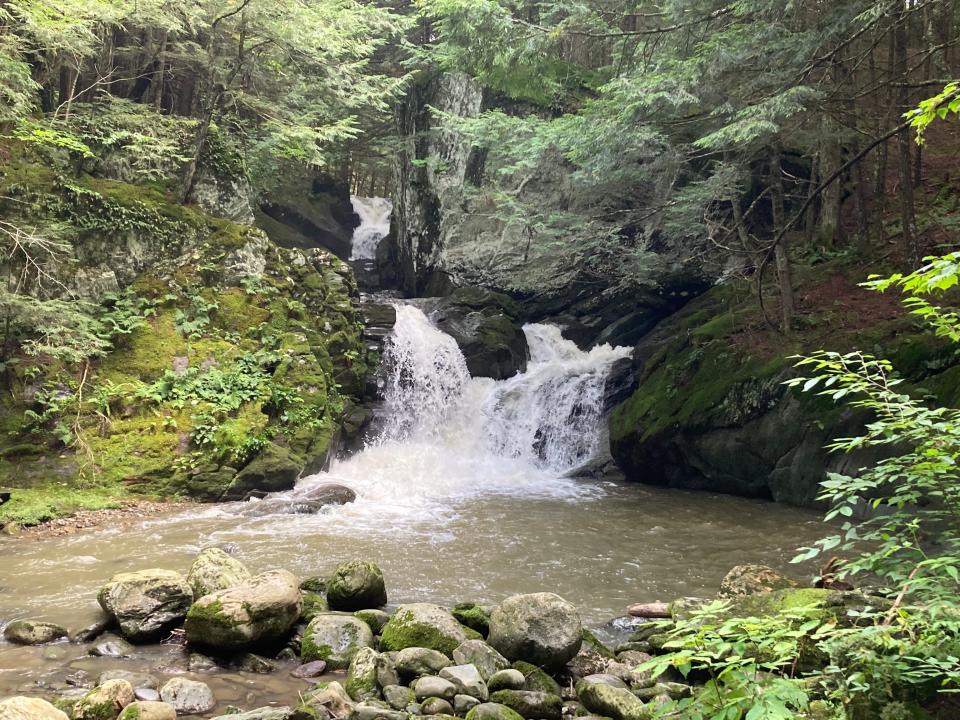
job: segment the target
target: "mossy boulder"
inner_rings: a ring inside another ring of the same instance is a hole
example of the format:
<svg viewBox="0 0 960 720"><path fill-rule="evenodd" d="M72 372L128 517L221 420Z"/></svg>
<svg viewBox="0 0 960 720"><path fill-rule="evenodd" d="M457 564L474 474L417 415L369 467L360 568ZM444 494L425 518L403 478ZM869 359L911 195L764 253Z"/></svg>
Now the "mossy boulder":
<svg viewBox="0 0 960 720"><path fill-rule="evenodd" d="M195 715L203 714L213 709L216 703L213 692L207 684L182 677L174 677L167 681L160 689L160 695L163 702L172 705L178 714Z"/></svg>
<svg viewBox="0 0 960 720"><path fill-rule="evenodd" d="M108 681L85 694L76 704L73 709L72 716L73 720L115 720L124 708L135 701L134 687L126 680L116 679Z"/></svg>
<svg viewBox="0 0 960 720"><path fill-rule="evenodd" d="M16 696L0 700L0 719L5 720L69 720L68 715L64 712L45 700L39 698Z"/></svg>
<svg viewBox="0 0 960 720"><path fill-rule="evenodd" d="M202 550L192 564L187 576L187 580L193 591L194 597L199 598L214 592L230 588L247 582L253 576L243 563L227 554L224 550L214 547Z"/></svg>
<svg viewBox="0 0 960 720"><path fill-rule="evenodd" d="M463 628L448 611L439 606L427 603L414 603L400 606L383 629L381 643L383 649L389 651L398 651L406 648L417 647L432 649L443 653L448 656L467 638Z"/></svg>
<svg viewBox="0 0 960 720"><path fill-rule="evenodd" d="M368 624L375 635L381 634L382 630L390 619L390 615L385 611L374 608L355 611L354 616Z"/></svg>
<svg viewBox="0 0 960 720"><path fill-rule="evenodd" d="M377 679L379 653L368 647L359 647L350 662L347 673L347 677L344 687L352 699L358 702L380 698L380 690Z"/></svg>
<svg viewBox="0 0 960 720"><path fill-rule="evenodd" d="M582 624L576 608L558 595L551 593L535 593L509 597L496 607L491 615L488 643L511 661L523 660L547 668L560 668L577 654L582 644Z"/></svg>
<svg viewBox="0 0 960 720"><path fill-rule="evenodd" d="M257 575L241 585L212 593L198 599L189 609L184 627L188 642L203 646L226 650L242 648L258 642L278 639L284 637L299 617L302 607L297 578L287 571L276 570Z"/></svg>
<svg viewBox="0 0 960 720"><path fill-rule="evenodd" d="M590 712L617 720L650 720L653 716L653 712L628 689L614 687L604 683L581 680L576 687L579 700Z"/></svg>
<svg viewBox="0 0 960 720"><path fill-rule="evenodd" d="M319 614L329 612L330 608L325 597L319 593L307 591L301 591L302 603L302 607L301 618L308 623L314 617Z"/></svg>
<svg viewBox="0 0 960 720"><path fill-rule="evenodd" d="M509 661L483 640L469 639L453 650L452 657L457 664L471 664L476 667L484 681L488 681L496 672L510 667Z"/></svg>
<svg viewBox="0 0 960 720"><path fill-rule="evenodd" d="M186 616L193 599L193 591L181 573L162 569L152 569L115 575L99 592L98 601L105 612L117 621L121 634L126 638L138 642L155 639Z"/></svg>
<svg viewBox="0 0 960 720"><path fill-rule="evenodd" d="M47 622L27 620L17 620L7 625L3 632L4 637L8 642L21 645L37 645L49 643L67 637L68 631L61 626Z"/></svg>
<svg viewBox="0 0 960 720"><path fill-rule="evenodd" d="M440 651L419 647L409 647L396 652L395 665L398 673L404 680L409 681L425 675L436 675L444 668L452 664L449 657Z"/></svg>
<svg viewBox="0 0 960 720"><path fill-rule="evenodd" d="M156 701L137 701L126 706L119 716L118 720L176 720L176 709L168 703Z"/></svg>
<svg viewBox="0 0 960 720"><path fill-rule="evenodd" d="M356 653L362 648L371 648L374 643L374 637L368 625L355 617L333 613L325 613L314 616L304 631L301 643L301 659L305 662L320 660L325 661L330 669L338 670L347 669Z"/></svg>
<svg viewBox="0 0 960 720"><path fill-rule="evenodd" d="M563 700L559 695L545 692L534 691L500 690L490 695L490 701L504 705L511 708L523 717L529 719L560 720L563 707Z"/></svg>
<svg viewBox="0 0 960 720"><path fill-rule="evenodd" d="M479 704L468 711L465 720L523 720L521 715L507 706L497 703L488 702Z"/></svg>
<svg viewBox="0 0 960 720"><path fill-rule="evenodd" d="M327 599L331 609L353 611L380 607L386 604L387 598L383 573L379 566L372 562L360 560L352 560L338 565L326 583Z"/></svg>
<svg viewBox="0 0 960 720"><path fill-rule="evenodd" d="M746 564L736 566L730 570L720 583L720 596L733 597L768 592L796 587L796 583L774 569L764 565L754 564Z"/></svg>
<svg viewBox="0 0 960 720"><path fill-rule="evenodd" d="M530 663L523 661L518 661L512 664L512 667L524 674L524 682L523 689L527 691L533 691L544 692L556 695L561 695L561 688L558 682L554 678L539 667Z"/></svg>
<svg viewBox="0 0 960 720"><path fill-rule="evenodd" d="M289 449L271 442L267 444L260 454L235 476L223 495L223 500L242 500L254 492L279 492L292 489L306 462Z"/></svg>
<svg viewBox="0 0 960 720"><path fill-rule="evenodd" d="M479 633L484 637L488 634L490 614L492 607L483 606L473 603L460 603L453 607L451 613L461 624Z"/></svg>

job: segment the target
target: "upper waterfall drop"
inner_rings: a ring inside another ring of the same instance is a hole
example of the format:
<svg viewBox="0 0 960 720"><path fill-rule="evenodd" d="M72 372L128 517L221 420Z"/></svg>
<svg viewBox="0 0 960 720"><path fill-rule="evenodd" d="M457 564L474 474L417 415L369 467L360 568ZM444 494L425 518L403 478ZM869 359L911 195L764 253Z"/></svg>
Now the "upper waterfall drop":
<svg viewBox="0 0 960 720"><path fill-rule="evenodd" d="M351 242L352 246L351 260L374 259L378 244L390 232L390 223L393 206L391 199L380 197L369 197L351 196L351 202L354 211L360 218L360 223L354 231Z"/></svg>

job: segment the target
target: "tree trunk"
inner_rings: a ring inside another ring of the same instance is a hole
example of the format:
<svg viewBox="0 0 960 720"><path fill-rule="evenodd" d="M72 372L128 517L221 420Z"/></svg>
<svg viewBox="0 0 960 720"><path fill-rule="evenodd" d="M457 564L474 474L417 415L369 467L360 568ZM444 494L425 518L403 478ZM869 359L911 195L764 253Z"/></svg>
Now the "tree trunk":
<svg viewBox="0 0 960 720"><path fill-rule="evenodd" d="M913 174L911 164L911 148L912 142L909 130L905 130L898 135L898 184L904 249L912 266L916 267L919 263L920 257L915 221ZM899 83L899 90L897 94L897 106L902 114L909 110L909 90L907 86L908 76L907 51L908 34L907 33L906 18L902 18L894 30L894 71L893 76Z"/></svg>
<svg viewBox="0 0 960 720"><path fill-rule="evenodd" d="M784 333L788 335L792 334L794 327L794 295L789 255L789 235L785 234L774 249L776 266L778 275ZM776 148L771 158L770 169L771 201L773 226L775 230L785 222L784 205L784 192L783 188L780 149Z"/></svg>

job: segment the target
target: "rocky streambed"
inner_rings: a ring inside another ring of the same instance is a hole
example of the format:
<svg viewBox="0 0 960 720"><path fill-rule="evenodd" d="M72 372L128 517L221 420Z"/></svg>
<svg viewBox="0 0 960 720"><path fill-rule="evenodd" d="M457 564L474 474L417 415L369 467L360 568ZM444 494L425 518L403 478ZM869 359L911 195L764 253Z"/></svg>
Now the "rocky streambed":
<svg viewBox="0 0 960 720"><path fill-rule="evenodd" d="M0 720L136 720L172 720L181 715L228 716L245 720L409 720L415 716L460 717L469 720L561 720L565 717L605 717L614 720L645 720L656 705L699 691L672 671L656 677L637 668L663 648L665 626L649 617L621 617L594 632L584 627L576 607L554 593L542 592L509 596L495 606L465 603L449 607L419 602L391 606L382 570L375 563L359 560L340 563L328 577L299 578L280 568L255 575L222 548L202 549L187 574L158 568L119 573L104 584L97 596L104 616L92 626L72 631L50 622L19 620L5 625L4 640L24 649L38 650L62 667L41 683L22 686L0 701ZM801 603L829 610L865 600L861 594L802 587L763 565L735 567L722 582L720 593L755 614ZM689 598L668 605L654 603L631 608L632 613L671 617L697 604Z"/></svg>

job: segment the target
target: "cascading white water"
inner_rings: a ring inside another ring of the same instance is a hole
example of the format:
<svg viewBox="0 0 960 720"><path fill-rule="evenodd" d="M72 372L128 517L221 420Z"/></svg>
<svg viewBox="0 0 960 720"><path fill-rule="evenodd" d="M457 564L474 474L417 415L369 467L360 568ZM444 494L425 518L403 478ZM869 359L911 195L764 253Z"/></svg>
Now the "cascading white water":
<svg viewBox="0 0 960 720"><path fill-rule="evenodd" d="M354 211L360 218L360 224L354 231L352 238L352 245L351 260L374 259L378 243L389 233L391 215L393 207L392 201L388 198L351 196L351 201Z"/></svg>

